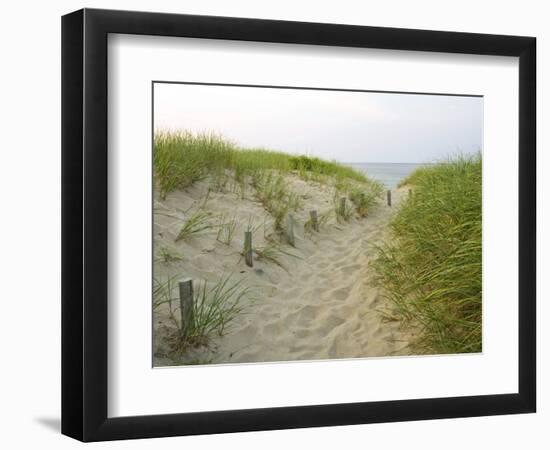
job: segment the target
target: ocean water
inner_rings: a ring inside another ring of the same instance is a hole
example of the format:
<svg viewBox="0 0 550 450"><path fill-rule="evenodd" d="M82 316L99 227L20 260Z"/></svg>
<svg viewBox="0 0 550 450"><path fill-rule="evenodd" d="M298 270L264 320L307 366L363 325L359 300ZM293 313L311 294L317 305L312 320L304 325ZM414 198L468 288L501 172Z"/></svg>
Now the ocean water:
<svg viewBox="0 0 550 450"><path fill-rule="evenodd" d="M395 189L401 180L409 175L417 168L427 164L407 163L348 163L348 165L363 172L368 176L381 182L389 189Z"/></svg>

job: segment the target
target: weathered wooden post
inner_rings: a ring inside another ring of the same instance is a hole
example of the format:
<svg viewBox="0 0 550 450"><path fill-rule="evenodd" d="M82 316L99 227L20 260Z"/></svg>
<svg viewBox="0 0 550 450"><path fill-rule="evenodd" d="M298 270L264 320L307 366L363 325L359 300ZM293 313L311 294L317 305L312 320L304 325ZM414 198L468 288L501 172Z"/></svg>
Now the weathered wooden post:
<svg viewBox="0 0 550 450"><path fill-rule="evenodd" d="M346 209L346 197L342 197L340 198L339 213L341 217L345 217Z"/></svg>
<svg viewBox="0 0 550 450"><path fill-rule="evenodd" d="M193 321L193 313L194 309L193 300L194 296L193 283L192 279L187 278L180 281L179 282L180 310L181 314L181 327L180 332L183 337L187 337L190 331L190 328Z"/></svg>
<svg viewBox="0 0 550 450"><path fill-rule="evenodd" d="M253 267L253 260L252 239L252 232L250 231L245 231L244 250L245 262L249 267Z"/></svg>
<svg viewBox="0 0 550 450"><path fill-rule="evenodd" d="M291 246L295 247L294 223L294 220L292 214L288 214L287 223L287 237L288 241Z"/></svg>
<svg viewBox="0 0 550 450"><path fill-rule="evenodd" d="M312 210L311 212L310 210L310 216L312 224L312 228L317 232L319 232L319 226L318 219L318 215L316 210Z"/></svg>
<svg viewBox="0 0 550 450"><path fill-rule="evenodd" d="M387 205L391 207L391 190L387 190Z"/></svg>

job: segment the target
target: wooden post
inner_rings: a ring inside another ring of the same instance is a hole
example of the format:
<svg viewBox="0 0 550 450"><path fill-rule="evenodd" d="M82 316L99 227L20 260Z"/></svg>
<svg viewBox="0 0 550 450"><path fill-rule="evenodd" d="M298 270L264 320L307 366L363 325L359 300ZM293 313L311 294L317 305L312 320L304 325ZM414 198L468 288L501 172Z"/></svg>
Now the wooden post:
<svg viewBox="0 0 550 450"><path fill-rule="evenodd" d="M253 267L253 260L252 239L252 232L250 231L245 231L244 249L244 253L246 265L250 266L248 267Z"/></svg>
<svg viewBox="0 0 550 450"><path fill-rule="evenodd" d="M409 188L408 191L409 198L412 197L412 189Z"/></svg>
<svg viewBox="0 0 550 450"><path fill-rule="evenodd" d="M319 226L318 219L318 215L316 210L312 210L311 212L310 210L310 215L312 223L312 228L317 232L319 232Z"/></svg>
<svg viewBox="0 0 550 450"><path fill-rule="evenodd" d="M288 214L287 227L287 237L288 241L291 246L295 247L294 223L294 220L292 214Z"/></svg>
<svg viewBox="0 0 550 450"><path fill-rule="evenodd" d="M193 284L193 280L187 278L180 281L179 282L180 309L181 315L181 327L180 332L183 337L187 337L193 320L193 308L194 310L193 301L194 295Z"/></svg>
<svg viewBox="0 0 550 450"><path fill-rule="evenodd" d="M340 204L339 208L340 214L342 217L345 217L346 209L346 197L341 197L340 200Z"/></svg>
<svg viewBox="0 0 550 450"><path fill-rule="evenodd" d="M391 207L391 190L387 190L387 205Z"/></svg>

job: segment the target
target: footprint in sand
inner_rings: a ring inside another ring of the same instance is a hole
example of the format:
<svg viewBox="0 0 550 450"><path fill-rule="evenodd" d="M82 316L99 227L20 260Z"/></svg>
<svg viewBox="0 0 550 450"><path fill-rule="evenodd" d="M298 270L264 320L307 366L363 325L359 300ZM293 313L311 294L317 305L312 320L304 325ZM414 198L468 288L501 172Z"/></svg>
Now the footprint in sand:
<svg viewBox="0 0 550 450"><path fill-rule="evenodd" d="M343 318L337 316L331 315L328 316L320 319L322 329L324 329L330 332L346 322Z"/></svg>
<svg viewBox="0 0 550 450"><path fill-rule="evenodd" d="M317 340L316 341L320 338L324 337L326 334L324 331L317 328L299 328L294 331L293 332L295 337L299 339L303 339L307 340L309 338L314 338Z"/></svg>
<svg viewBox="0 0 550 450"><path fill-rule="evenodd" d="M347 272L354 272L362 268L363 267L359 264L353 264L341 268L342 271Z"/></svg>
<svg viewBox="0 0 550 450"><path fill-rule="evenodd" d="M306 272L301 274L300 277L302 281L308 281L311 277L314 274L310 272Z"/></svg>
<svg viewBox="0 0 550 450"><path fill-rule="evenodd" d="M349 243L344 243L340 242L338 246L334 247L334 251L339 253L343 255L345 255L349 253L350 249Z"/></svg>
<svg viewBox="0 0 550 450"><path fill-rule="evenodd" d="M346 342L347 338L342 339L341 335L333 339L330 346L328 350L328 358L343 358L347 356L346 351L347 347L349 346L349 342Z"/></svg>
<svg viewBox="0 0 550 450"><path fill-rule="evenodd" d="M331 291L329 297L338 300L344 300L349 297L350 289L349 287L347 288L342 288Z"/></svg>
<svg viewBox="0 0 550 450"><path fill-rule="evenodd" d="M310 305L306 305L301 308L296 312L289 314L285 319L291 321L300 327L307 327L314 320L317 315L318 307Z"/></svg>

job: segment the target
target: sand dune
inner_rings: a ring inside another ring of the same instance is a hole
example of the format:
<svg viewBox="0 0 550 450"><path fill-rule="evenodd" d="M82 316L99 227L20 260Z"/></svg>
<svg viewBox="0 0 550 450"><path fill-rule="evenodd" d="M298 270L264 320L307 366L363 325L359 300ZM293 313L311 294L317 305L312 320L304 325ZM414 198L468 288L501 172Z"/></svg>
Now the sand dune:
<svg viewBox="0 0 550 450"><path fill-rule="evenodd" d="M216 282L222 273L229 273L253 288L257 296L232 323L225 336L212 338L209 345L190 349L178 357L171 354L167 338L175 329L165 305L154 312L154 344L155 366L191 363L226 363L304 360L399 355L409 353L410 331L403 330L399 321L384 320L383 311L391 311L391 307L373 284L373 274L368 264L374 254L374 246L385 238L389 221L406 190L393 190L393 207L381 203L364 219L355 218L340 225L333 216L317 234L304 231L304 225L312 208L323 214L334 210L332 188L322 184L304 181L296 176L288 176L287 181L294 192L298 193L303 203L301 210L295 214L296 226L296 248L286 245L283 251L294 254L280 256L281 267L271 261L255 260L253 268L246 266L241 254L246 224L250 221L258 227L253 236L254 245L263 246L272 232L272 219L253 195L252 190L246 191L243 199L229 188L227 192L208 192L208 181L200 182L185 190L173 192L164 200L155 199L154 234L156 252L163 248L180 256L181 260L166 263L156 260L153 273L160 281L175 276ZM233 241L229 246L217 241L215 229L195 235L184 241L174 242L185 216L200 207L212 214L210 221L214 223L220 214L234 215L239 223Z"/></svg>

